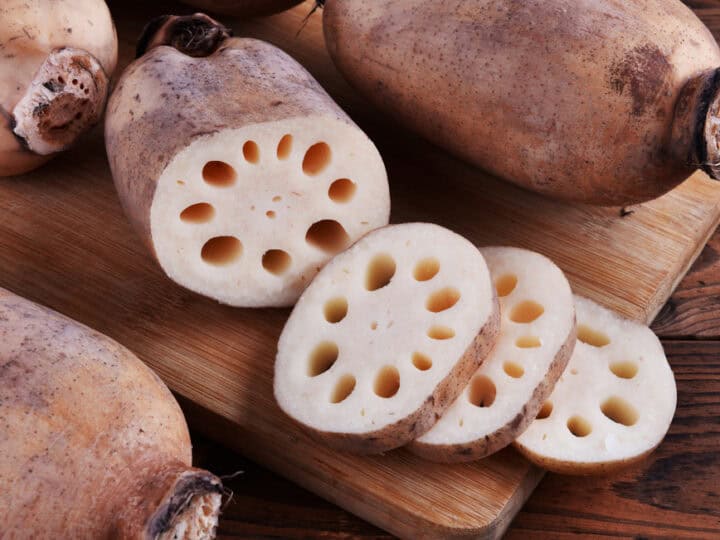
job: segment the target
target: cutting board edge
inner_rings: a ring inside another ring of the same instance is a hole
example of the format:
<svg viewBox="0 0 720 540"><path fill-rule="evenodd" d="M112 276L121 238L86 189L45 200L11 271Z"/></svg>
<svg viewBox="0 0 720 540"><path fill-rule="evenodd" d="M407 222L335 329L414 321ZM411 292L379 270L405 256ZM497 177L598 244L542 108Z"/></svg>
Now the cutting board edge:
<svg viewBox="0 0 720 540"><path fill-rule="evenodd" d="M528 464L528 469L522 480L515 488L506 505L488 523L466 523L453 527L417 516L418 522L400 521L397 515L382 512L363 501L359 502L353 495L343 496L340 484L330 492L320 487L328 487L326 483L318 484L308 481L312 476L304 475L298 469L277 467L272 460L259 459L252 451L248 452L248 445L239 441L244 434L232 420L197 403L179 393L174 391L174 395L178 401L192 429L206 437L227 446L281 476L287 478L322 498L341 507L347 511L402 539L415 540L428 539L457 540L473 538L484 539L498 539L502 537L517 514L530 496L545 474L544 469Z"/></svg>

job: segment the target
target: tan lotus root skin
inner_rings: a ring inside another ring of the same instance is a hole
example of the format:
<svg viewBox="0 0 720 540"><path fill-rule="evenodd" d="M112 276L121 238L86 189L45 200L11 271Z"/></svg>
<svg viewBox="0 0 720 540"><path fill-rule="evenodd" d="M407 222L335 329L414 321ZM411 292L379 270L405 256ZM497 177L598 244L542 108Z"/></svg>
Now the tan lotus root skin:
<svg viewBox="0 0 720 540"><path fill-rule="evenodd" d="M457 396L492 347L499 328L499 308L486 263L477 248L460 236L437 225L417 223L390 226L374 231L328 263L302 295L280 337L275 368L274 392L281 409L308 431L338 449L359 453L378 453L402 446L428 430Z"/></svg>
<svg viewBox="0 0 720 540"><path fill-rule="evenodd" d="M575 341L575 318L572 291L562 271L552 261L537 253L513 247L489 247L481 250L486 260L500 300L501 320L500 336L493 350L473 376L466 388L433 428L409 445L411 451L427 459L442 462L468 461L482 458L509 445L533 420L564 370L572 352Z"/></svg>
<svg viewBox="0 0 720 540"><path fill-rule="evenodd" d="M670 426L675 410L677 397L674 377L659 340L647 326L625 319L587 299L575 296L578 327L578 341L567 368L535 421L515 442L516 447L531 461L551 471L568 474L597 474L610 472L641 460L659 445Z"/></svg>

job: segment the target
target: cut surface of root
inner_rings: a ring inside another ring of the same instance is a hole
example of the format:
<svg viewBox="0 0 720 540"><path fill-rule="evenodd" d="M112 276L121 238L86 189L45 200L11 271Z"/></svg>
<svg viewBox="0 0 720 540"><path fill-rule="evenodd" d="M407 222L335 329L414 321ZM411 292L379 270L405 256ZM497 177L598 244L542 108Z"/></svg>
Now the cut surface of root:
<svg viewBox="0 0 720 540"><path fill-rule="evenodd" d="M98 121L104 108L108 90L108 79L98 60L86 51L70 48L60 48L52 51L41 66L27 91L14 108L13 113L15 124L14 133L21 138L30 150L41 155L47 155L65 150L75 142L77 138Z"/></svg>
<svg viewBox="0 0 720 540"><path fill-rule="evenodd" d="M575 349L565 372L556 385L548 401L548 406L516 441L516 447L532 461L554 471L572 474L587 474L615 469L640 459L660 443L671 423L676 406L676 390L675 381L659 340L647 326L625 319L585 298L575 297L578 328L586 328L578 338Z"/></svg>
<svg viewBox="0 0 720 540"><path fill-rule="evenodd" d="M489 268L500 301L501 323L500 335L493 350L478 369L465 390L431 429L411 444L410 449L425 457L441 461L462 461L481 458L510 444L538 413L568 361L570 350L565 350L566 345L572 342L575 326L574 302L570 286L562 272L552 261L537 253L512 247L491 247L481 249ZM428 309L441 309L451 305L453 300L460 297L458 290L442 288L429 298ZM521 348L516 343L531 331L542 346Z"/></svg>
<svg viewBox="0 0 720 540"><path fill-rule="evenodd" d="M425 427L435 421L435 394L457 396L482 358L483 346L473 345L485 328L491 327L494 336L498 314L489 271L478 249L465 239L439 226L420 223L386 226L370 233L328 263L301 297L281 335L275 367L275 395L281 407L287 414L312 430L340 434L345 441L356 441L357 447L344 448L362 452L376 452L405 444L417 435L414 425Z"/></svg>
<svg viewBox="0 0 720 540"><path fill-rule="evenodd" d="M165 272L180 285L228 304L239 306L290 306L329 258L369 231L387 224L389 216L389 194L384 166L376 148L357 127L335 118L321 116L256 124L199 138L172 159L160 177L151 209L151 237L158 259Z"/></svg>

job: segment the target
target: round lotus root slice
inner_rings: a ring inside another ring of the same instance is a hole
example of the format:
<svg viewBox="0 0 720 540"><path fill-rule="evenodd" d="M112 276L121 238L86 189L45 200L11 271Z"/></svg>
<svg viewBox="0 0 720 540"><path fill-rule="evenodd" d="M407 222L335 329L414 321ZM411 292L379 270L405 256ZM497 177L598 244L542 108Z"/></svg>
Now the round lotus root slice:
<svg viewBox="0 0 720 540"><path fill-rule="evenodd" d="M551 261L538 253L511 247L491 247L481 249L489 268L499 298L501 315L500 333L495 347L473 376L463 392L431 429L408 446L411 451L427 459L443 462L469 461L487 456L510 444L533 420L568 363L575 341L575 316L572 292L563 272Z"/></svg>
<svg viewBox="0 0 720 540"><path fill-rule="evenodd" d="M567 367L551 395L543 405L537 418L515 442L515 446L531 461L551 471L567 474L594 474L608 472L639 461L659 445L670 426L676 406L676 387L674 377L659 340L647 326L625 319L587 299L575 296L578 341Z"/></svg>
<svg viewBox="0 0 720 540"><path fill-rule="evenodd" d="M390 226L374 231L328 263L302 295L280 337L275 367L274 392L281 409L309 431L336 448L357 453L380 453L406 444L430 428L466 385L469 378L491 349L499 330L499 308L486 263L479 250L464 238L437 225L416 223Z"/></svg>
<svg viewBox="0 0 720 540"><path fill-rule="evenodd" d="M162 18L150 24L138 47L147 51L125 71L110 99L106 122L106 143L115 183L126 212L168 277L184 287L227 304L248 307L292 305L327 260L366 233L388 223L390 202L386 171L376 147L298 63L276 47L258 40L230 38L226 29L205 15Z"/></svg>

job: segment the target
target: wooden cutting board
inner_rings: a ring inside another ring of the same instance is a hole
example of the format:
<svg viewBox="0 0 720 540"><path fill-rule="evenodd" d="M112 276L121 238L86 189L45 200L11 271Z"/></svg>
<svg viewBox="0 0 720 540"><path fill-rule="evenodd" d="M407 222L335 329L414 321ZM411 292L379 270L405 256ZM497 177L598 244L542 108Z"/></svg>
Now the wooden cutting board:
<svg viewBox="0 0 720 540"><path fill-rule="evenodd" d="M154 368L187 406L193 426L324 497L391 532L407 538L500 537L543 474L510 449L477 463L450 466L426 463L402 450L380 456L363 458L335 453L305 437L281 414L272 397L272 374L275 343L289 311L230 309L183 290L166 280L141 246L123 216L111 182L99 129L80 147L28 176L0 180L0 286L49 306L103 332L129 347ZM305 64L376 142L386 162L392 184L393 222L420 220L442 223L480 244L503 244L529 247L552 257L567 273L576 291L646 323L654 317L720 220L720 186L699 173L675 191L655 201L628 210L581 207L550 201L496 180L466 166L391 124L354 93L335 71L323 47L320 18L317 13L296 38L309 6L305 4L290 12L263 20L230 23L238 34L258 37L277 43ZM121 66L129 62L136 37L147 18L167 11L188 11L167 1L145 2L111 2L121 41Z"/></svg>

